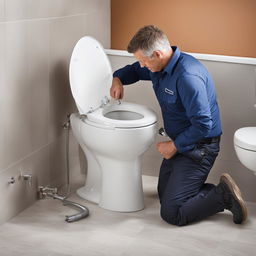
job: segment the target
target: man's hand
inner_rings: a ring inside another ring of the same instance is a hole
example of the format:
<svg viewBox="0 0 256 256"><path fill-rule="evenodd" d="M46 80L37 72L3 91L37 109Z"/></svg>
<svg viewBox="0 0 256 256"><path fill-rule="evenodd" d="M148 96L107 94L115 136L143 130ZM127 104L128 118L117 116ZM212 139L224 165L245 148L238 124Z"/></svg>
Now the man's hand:
<svg viewBox="0 0 256 256"><path fill-rule="evenodd" d="M112 85L110 89L110 94L112 98L117 99L122 99L124 94L124 89L122 83L119 78L115 77L114 76L112 83Z"/></svg>
<svg viewBox="0 0 256 256"><path fill-rule="evenodd" d="M169 142L163 142L157 143L156 148L157 146L157 149L160 153L165 159L169 159L173 157L177 152L177 149L175 145L172 141L167 141Z"/></svg>

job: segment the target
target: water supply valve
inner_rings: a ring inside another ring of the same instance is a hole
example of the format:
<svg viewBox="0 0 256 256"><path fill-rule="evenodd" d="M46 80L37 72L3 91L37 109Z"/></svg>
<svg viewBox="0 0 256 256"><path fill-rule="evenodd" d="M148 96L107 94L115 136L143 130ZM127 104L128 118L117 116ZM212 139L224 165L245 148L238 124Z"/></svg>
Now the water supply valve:
<svg viewBox="0 0 256 256"><path fill-rule="evenodd" d="M13 177L12 176L8 182L8 184L14 184L15 182L15 178Z"/></svg>
<svg viewBox="0 0 256 256"><path fill-rule="evenodd" d="M32 174L22 174L21 172L20 176L22 180L28 183L31 188L32 186Z"/></svg>
<svg viewBox="0 0 256 256"><path fill-rule="evenodd" d="M54 197L54 195L57 195L58 191L59 190L55 187L49 187L39 186L38 189L38 195L39 199L44 199L48 197Z"/></svg>
<svg viewBox="0 0 256 256"><path fill-rule="evenodd" d="M161 127L158 132L158 134L164 137L168 137L168 136L165 131L163 127Z"/></svg>

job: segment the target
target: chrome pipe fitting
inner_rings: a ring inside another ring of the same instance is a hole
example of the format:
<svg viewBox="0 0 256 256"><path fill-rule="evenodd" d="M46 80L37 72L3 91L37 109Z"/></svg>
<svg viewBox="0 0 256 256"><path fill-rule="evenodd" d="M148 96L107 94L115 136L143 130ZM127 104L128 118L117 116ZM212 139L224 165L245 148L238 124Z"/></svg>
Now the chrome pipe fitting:
<svg viewBox="0 0 256 256"><path fill-rule="evenodd" d="M168 137L163 127L161 127L158 132L158 134L164 137Z"/></svg>
<svg viewBox="0 0 256 256"><path fill-rule="evenodd" d="M28 183L31 188L32 186L32 174L21 174L20 176L22 180Z"/></svg>
<svg viewBox="0 0 256 256"><path fill-rule="evenodd" d="M15 178L14 177L10 177L10 181L9 179L8 184L14 184L15 182Z"/></svg>
<svg viewBox="0 0 256 256"><path fill-rule="evenodd" d="M57 194L58 190L56 187L49 187L39 186L38 189L38 195L39 199L45 199L47 197L53 197L53 195Z"/></svg>
<svg viewBox="0 0 256 256"><path fill-rule="evenodd" d="M63 129L69 129L70 127L70 118L71 114L68 114L67 117L67 121L62 125Z"/></svg>

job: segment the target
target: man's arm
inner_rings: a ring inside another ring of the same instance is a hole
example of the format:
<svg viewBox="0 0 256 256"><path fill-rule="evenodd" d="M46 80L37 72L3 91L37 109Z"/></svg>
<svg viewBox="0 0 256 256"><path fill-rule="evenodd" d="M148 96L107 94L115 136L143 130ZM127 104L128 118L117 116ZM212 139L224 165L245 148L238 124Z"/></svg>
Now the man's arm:
<svg viewBox="0 0 256 256"><path fill-rule="evenodd" d="M141 68L139 62L136 62L131 65L128 65L114 72L113 77L112 86L110 90L110 94L112 98L117 99L122 99L124 94L123 85L126 85L134 83L140 80L150 80L150 71L146 68Z"/></svg>
<svg viewBox="0 0 256 256"><path fill-rule="evenodd" d="M118 77L124 86L125 85L126 85L134 83L140 80L150 80L150 71L146 68L141 68L139 62L136 62L130 65L127 65L124 67L114 72L113 77Z"/></svg>

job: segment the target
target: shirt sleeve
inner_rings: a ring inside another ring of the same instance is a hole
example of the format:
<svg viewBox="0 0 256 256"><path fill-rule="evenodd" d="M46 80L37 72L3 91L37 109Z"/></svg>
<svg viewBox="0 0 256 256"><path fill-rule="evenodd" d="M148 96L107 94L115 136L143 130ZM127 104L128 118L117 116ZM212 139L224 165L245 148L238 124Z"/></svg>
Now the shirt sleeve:
<svg viewBox="0 0 256 256"><path fill-rule="evenodd" d="M118 77L121 81L123 85L126 85L134 83L140 80L150 80L150 71L146 68L141 68L139 62L136 62L130 65L127 65L124 67L114 72L113 77Z"/></svg>
<svg viewBox="0 0 256 256"><path fill-rule="evenodd" d="M194 75L186 74L181 77L178 81L177 85L179 94L183 105L186 111L187 117L189 118L191 125L185 130L177 136L174 142L176 146L178 151L182 153L193 148L196 142L208 136L209 133L212 127L212 119L209 102L208 100L206 87L205 83L201 77Z"/></svg>

